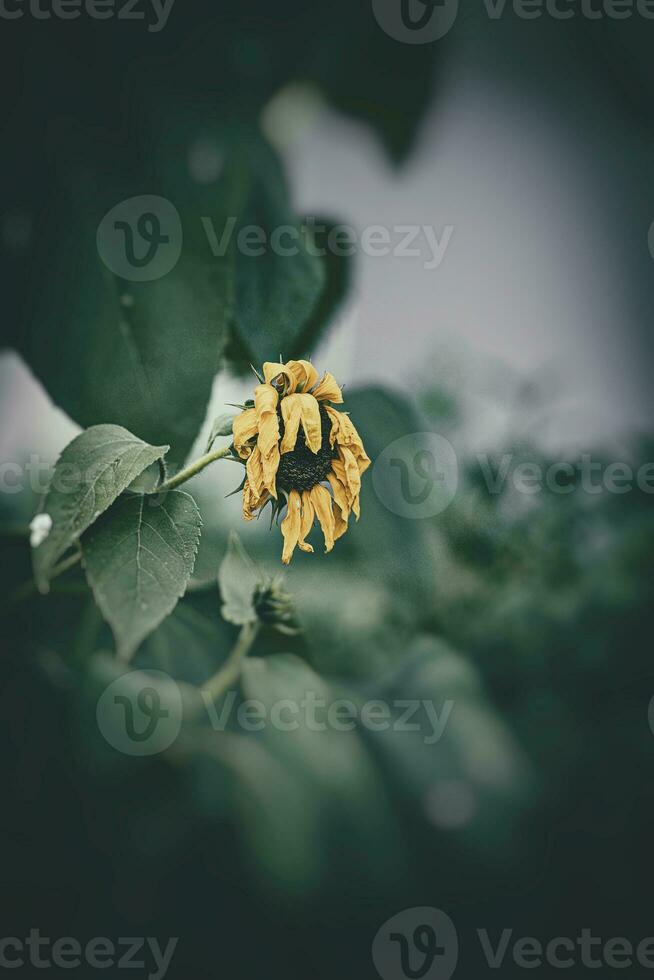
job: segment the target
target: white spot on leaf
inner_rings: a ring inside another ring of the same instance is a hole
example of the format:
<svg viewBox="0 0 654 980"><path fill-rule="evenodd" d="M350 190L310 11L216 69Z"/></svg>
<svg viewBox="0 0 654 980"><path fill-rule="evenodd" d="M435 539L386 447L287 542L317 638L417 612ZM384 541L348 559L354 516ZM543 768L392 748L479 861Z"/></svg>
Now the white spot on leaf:
<svg viewBox="0 0 654 980"><path fill-rule="evenodd" d="M34 548L38 547L48 536L52 528L53 524L52 519L48 513L40 513L34 517L30 525L30 545Z"/></svg>

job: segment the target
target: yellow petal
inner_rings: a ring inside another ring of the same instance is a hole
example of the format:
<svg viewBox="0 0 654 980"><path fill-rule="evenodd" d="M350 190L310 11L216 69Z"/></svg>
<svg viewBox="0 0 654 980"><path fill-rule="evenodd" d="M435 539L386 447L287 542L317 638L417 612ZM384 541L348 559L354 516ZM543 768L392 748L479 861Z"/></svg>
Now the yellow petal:
<svg viewBox="0 0 654 980"><path fill-rule="evenodd" d="M263 485L275 498L277 497L276 484L276 477L280 461L280 452L276 443L270 453L266 456L262 456Z"/></svg>
<svg viewBox="0 0 654 980"><path fill-rule="evenodd" d="M290 561L295 548L298 542L301 530L301 501L299 493L294 490L289 493L287 514L281 524L281 530L284 540L282 559L283 564L288 564Z"/></svg>
<svg viewBox="0 0 654 980"><path fill-rule="evenodd" d="M284 426L284 434L280 446L280 450L282 454L292 451L295 447L298 432L301 419L301 407L298 395L290 395L283 399L281 405L281 409Z"/></svg>
<svg viewBox="0 0 654 980"><path fill-rule="evenodd" d="M279 397L277 391L269 385L264 384L257 386L254 393L255 409L258 432L258 444L265 456L279 439L277 408Z"/></svg>
<svg viewBox="0 0 654 980"><path fill-rule="evenodd" d="M310 492L305 490L302 494L302 508L300 532L298 542L300 548L306 552L313 553L313 547L309 544L305 540L313 525L314 517L314 509L310 497Z"/></svg>
<svg viewBox="0 0 654 980"><path fill-rule="evenodd" d="M245 445L257 435L257 417L255 409L247 409L242 412L234 419L233 426L233 443L236 450L241 458L247 458L251 451L251 447Z"/></svg>
<svg viewBox="0 0 654 980"><path fill-rule="evenodd" d="M262 456L263 482L264 486L276 497L276 491L275 479L279 463L279 422L277 412L279 397L277 391L269 385L261 384L255 390L255 409L257 420L258 435L257 446Z"/></svg>
<svg viewBox="0 0 654 980"><path fill-rule="evenodd" d="M326 406L326 410L332 421L332 428L330 438L331 444L348 448L356 460L360 475L370 466L371 462L365 451L361 437L347 414Z"/></svg>
<svg viewBox="0 0 654 980"><path fill-rule="evenodd" d="M337 540L345 534L348 529L348 525L347 512L343 511L338 503L334 498L333 505L333 511L335 524L334 539Z"/></svg>
<svg viewBox="0 0 654 980"><path fill-rule="evenodd" d="M331 472L326 475L332 489L334 500L347 518L350 508L350 504L344 484L340 481L335 473Z"/></svg>
<svg viewBox="0 0 654 980"><path fill-rule="evenodd" d="M364 473L371 464L371 460L367 455L364 450L363 454L357 457L357 462L359 469L360 474Z"/></svg>
<svg viewBox="0 0 654 980"><path fill-rule="evenodd" d="M300 390L306 392L315 384L318 378L318 373L311 363L306 360L292 360L287 362L285 366L292 374L296 382L296 390Z"/></svg>
<svg viewBox="0 0 654 980"><path fill-rule="evenodd" d="M351 502L351 494L346 474L345 465L341 459L337 458L332 461L332 470L339 482L344 487L349 502Z"/></svg>
<svg viewBox="0 0 654 980"><path fill-rule="evenodd" d="M325 409L332 423L330 433L330 444L332 449L337 442L340 431L340 423L341 413L327 405Z"/></svg>
<svg viewBox="0 0 654 980"><path fill-rule="evenodd" d="M247 479L252 490L257 496L261 495L265 488L264 482L263 465L261 451L256 446L247 461L246 467Z"/></svg>
<svg viewBox="0 0 654 980"><path fill-rule="evenodd" d="M342 392L334 377L331 373L326 372L318 385L313 389L312 393L316 399L337 403L343 403Z"/></svg>
<svg viewBox="0 0 654 980"><path fill-rule="evenodd" d="M302 423L306 439L306 443L309 448L314 454L320 451L322 444L322 432L320 412L319 406L315 398L310 393L297 396L301 399L302 413Z"/></svg>
<svg viewBox="0 0 654 980"><path fill-rule="evenodd" d="M331 551L334 545L334 534L335 526L334 517L332 509L332 498L326 488L318 484L310 490L310 499L324 535L325 541L325 552Z"/></svg>
<svg viewBox="0 0 654 980"><path fill-rule="evenodd" d="M261 508L269 498L268 492L264 491L262 495L259 495L253 490L247 478L243 488L243 519L250 522L255 516L254 511Z"/></svg>
<svg viewBox="0 0 654 980"><path fill-rule="evenodd" d="M359 494L361 486L361 481L360 474L356 459L350 449L344 445L339 445L338 450L339 458L343 464L345 475L345 484L348 490L348 495L351 501ZM332 468L336 469L332 463Z"/></svg>
<svg viewBox="0 0 654 980"><path fill-rule="evenodd" d="M314 397L309 394L294 394L282 399L281 408L285 431L280 448L282 453L290 452L295 448L300 421L301 420L306 439L306 444L312 452L316 453L320 450L322 443L322 438L320 412L318 404Z"/></svg>
<svg viewBox="0 0 654 980"><path fill-rule="evenodd" d="M264 377L266 384L280 390L285 394L291 394L295 392L297 384L296 378L291 370L285 365L274 362L265 362L263 366Z"/></svg>

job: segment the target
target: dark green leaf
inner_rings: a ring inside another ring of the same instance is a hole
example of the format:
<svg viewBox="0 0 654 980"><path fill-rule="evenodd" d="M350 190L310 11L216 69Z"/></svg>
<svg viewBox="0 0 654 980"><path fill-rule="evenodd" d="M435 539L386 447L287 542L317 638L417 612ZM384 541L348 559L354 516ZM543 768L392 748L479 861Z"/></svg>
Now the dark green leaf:
<svg viewBox="0 0 654 980"><path fill-rule="evenodd" d="M260 738L286 774L300 780L303 790L300 801L290 796L284 803L284 821L300 835L311 835L304 846L311 854L310 841L322 840L335 850L322 854L322 860L316 863L315 844L313 850L313 862L303 869L305 887L315 885L314 877L333 873L335 861L345 870L351 861L357 861L364 881L380 881L396 871L402 860L401 847L395 835L397 829L377 770L352 720L341 713L334 722L334 712L350 705L346 710L356 714L356 698L348 691L340 691L326 682L298 657L278 654L263 659L250 657L243 662L242 694L262 709L266 719ZM329 829L339 827L338 843L329 837ZM257 817L263 834L266 814Z"/></svg>
<svg viewBox="0 0 654 980"><path fill-rule="evenodd" d="M227 337L232 308L233 276L231 256L213 256L200 218L210 212L217 221L233 212L230 177L209 200L206 189L186 179L186 185L166 187L160 178L147 177L146 185L160 192L140 195L145 177L130 175L130 167L108 146L105 161L68 160L46 223L41 230L25 322L19 333L18 348L46 388L52 399L83 427L111 419L153 443L169 442L173 463L184 461L201 426ZM144 213L154 214L169 241L154 250L152 262L137 268L126 260L130 229L133 234L133 252L140 261L148 257L149 244L136 230ZM99 185L94 172L98 166L112 177Z"/></svg>
<svg viewBox="0 0 654 980"><path fill-rule="evenodd" d="M119 501L91 528L82 541L83 563L97 602L115 634L120 658L129 659L144 638L172 611L185 590L192 572L200 536L201 520L196 504L187 493L172 490L161 502L157 498L138 495L126 497Z"/></svg>
<svg viewBox="0 0 654 980"><path fill-rule="evenodd" d="M533 790L532 772L518 744L487 696L480 676L472 664L439 640L424 635L414 641L401 667L366 688L366 696L372 700L379 699L391 707L392 722L386 729L364 726L365 736L377 753L388 776L436 828L468 835L475 845L490 848L510 845L512 832Z"/></svg>
<svg viewBox="0 0 654 980"><path fill-rule="evenodd" d="M49 490L42 509L52 520L52 529L43 542L34 550L34 568L37 584L41 590L46 590L53 567L66 550L78 540L80 536L147 467L164 456L168 446L150 446L122 427L114 425L97 425L83 432L65 448L56 465Z"/></svg>
<svg viewBox="0 0 654 980"><path fill-rule="evenodd" d="M259 364L266 360L276 360L281 352L286 357L295 349L298 339L309 324L324 291L326 280L326 265L324 256L316 255L311 230L300 225L291 210L288 189L279 160L268 146L261 144L255 158L250 158L250 176L247 193L244 198L237 234L249 226L262 230L262 245L252 249L243 247L237 242L235 262L236 309L234 326L237 337L254 363ZM288 228L283 238L279 233Z"/></svg>

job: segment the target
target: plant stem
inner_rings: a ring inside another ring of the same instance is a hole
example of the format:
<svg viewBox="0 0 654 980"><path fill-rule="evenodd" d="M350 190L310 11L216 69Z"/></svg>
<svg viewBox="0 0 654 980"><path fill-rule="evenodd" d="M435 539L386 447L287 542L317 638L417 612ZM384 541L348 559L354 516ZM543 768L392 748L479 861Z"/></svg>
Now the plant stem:
<svg viewBox="0 0 654 980"><path fill-rule="evenodd" d="M231 456L231 445L220 449L209 452L202 456L185 468L159 486L154 492L161 493L174 489L192 478L213 462Z"/></svg>
<svg viewBox="0 0 654 980"><path fill-rule="evenodd" d="M214 701L228 690L238 679L241 672L242 662L250 650L260 628L260 623L257 621L244 624L238 638L227 660L220 670L200 688L200 692L206 704L207 698Z"/></svg>
<svg viewBox="0 0 654 980"><path fill-rule="evenodd" d="M50 577L50 581L62 574L81 560L82 555L80 550L76 552L61 562L53 568Z"/></svg>
<svg viewBox="0 0 654 980"><path fill-rule="evenodd" d="M8 608L28 598L38 591L33 578L20 586L12 593L2 609ZM79 562L81 558L81 552L77 551L54 567L50 575L50 581L52 581Z"/></svg>

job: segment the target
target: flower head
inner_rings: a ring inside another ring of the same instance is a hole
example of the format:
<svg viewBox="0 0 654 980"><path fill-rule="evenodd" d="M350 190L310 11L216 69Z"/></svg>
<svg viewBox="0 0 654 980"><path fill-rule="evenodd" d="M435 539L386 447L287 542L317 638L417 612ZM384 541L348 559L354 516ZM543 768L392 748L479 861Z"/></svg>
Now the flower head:
<svg viewBox="0 0 654 980"><path fill-rule="evenodd" d="M332 549L335 541L345 533L351 512L358 520L360 513L359 497L362 474L370 464L361 439L347 414L332 407L343 402L342 392L334 377L327 371L321 378L309 360L292 360L282 364L267 362L263 365L263 377L254 392L254 403L235 418L233 425L233 448L247 467L243 488L243 518L250 521L269 502L277 514L287 508L281 526L284 543L282 561L288 565L296 546L307 552L314 551L306 538L316 519L321 524L327 552Z"/></svg>

